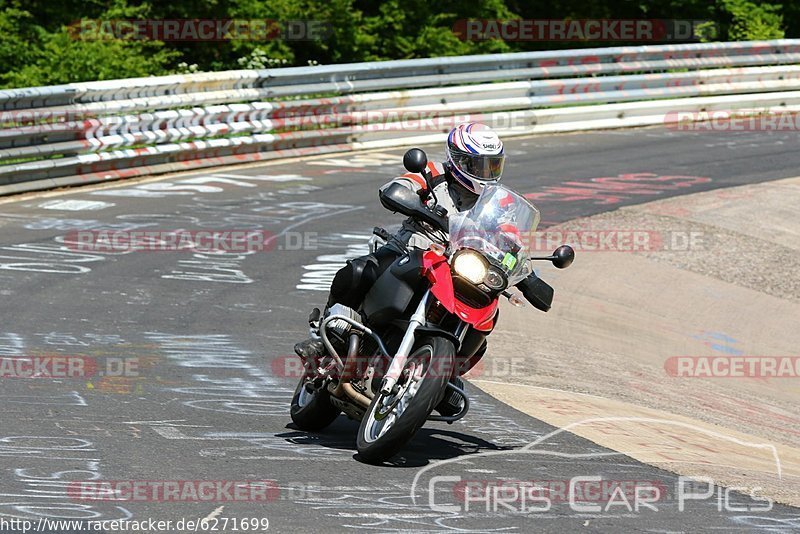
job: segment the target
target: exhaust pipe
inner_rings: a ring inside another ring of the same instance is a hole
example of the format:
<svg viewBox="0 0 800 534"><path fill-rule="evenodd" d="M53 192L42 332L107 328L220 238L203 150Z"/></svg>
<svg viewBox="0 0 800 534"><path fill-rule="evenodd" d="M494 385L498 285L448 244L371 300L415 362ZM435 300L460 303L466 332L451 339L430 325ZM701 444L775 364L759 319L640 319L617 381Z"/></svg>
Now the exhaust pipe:
<svg viewBox="0 0 800 534"><path fill-rule="evenodd" d="M340 380L337 386L332 392L333 395L340 398L344 396L348 398L364 409L368 409L371 403L370 399L356 390L350 382L351 378L357 376L359 360L357 356L360 344L360 336L356 333L352 333L349 338L348 355L344 364L344 369Z"/></svg>

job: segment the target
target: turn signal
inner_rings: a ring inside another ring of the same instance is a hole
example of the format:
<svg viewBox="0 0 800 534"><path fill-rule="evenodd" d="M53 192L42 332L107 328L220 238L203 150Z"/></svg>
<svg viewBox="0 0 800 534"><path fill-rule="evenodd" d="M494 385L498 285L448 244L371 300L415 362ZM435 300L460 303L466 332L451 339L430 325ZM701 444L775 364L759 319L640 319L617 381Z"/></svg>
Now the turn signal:
<svg viewBox="0 0 800 534"><path fill-rule="evenodd" d="M508 297L509 303L516 307L520 307L520 308L525 306L525 302L517 295L513 294Z"/></svg>

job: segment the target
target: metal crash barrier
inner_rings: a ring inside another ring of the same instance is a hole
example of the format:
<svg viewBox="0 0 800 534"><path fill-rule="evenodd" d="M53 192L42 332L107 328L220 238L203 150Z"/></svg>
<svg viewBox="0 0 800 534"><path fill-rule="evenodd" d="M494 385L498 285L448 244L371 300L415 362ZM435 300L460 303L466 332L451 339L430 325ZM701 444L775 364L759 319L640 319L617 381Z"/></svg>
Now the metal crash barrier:
<svg viewBox="0 0 800 534"><path fill-rule="evenodd" d="M437 141L456 123L468 120L484 121L506 136L677 123L699 117L703 112L749 110L794 112L800 101L800 40L620 47L435 58L278 69L232 71L81 83L0 91L0 195L176 171L329 152L409 145Z"/></svg>

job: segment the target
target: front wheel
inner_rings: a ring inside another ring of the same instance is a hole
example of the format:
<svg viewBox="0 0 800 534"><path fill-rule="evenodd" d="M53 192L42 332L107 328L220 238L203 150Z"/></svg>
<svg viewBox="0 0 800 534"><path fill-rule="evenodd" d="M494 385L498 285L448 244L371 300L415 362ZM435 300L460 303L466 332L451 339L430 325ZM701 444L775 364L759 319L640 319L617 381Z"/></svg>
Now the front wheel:
<svg viewBox="0 0 800 534"><path fill-rule="evenodd" d="M443 397L447 383L452 373L455 357L455 347L450 340L440 337L424 337L417 343L408 358L400 380L394 391L387 396L377 391L367 412L362 419L357 438L357 449L361 460L370 463L377 463L386 460L395 454L411 440Z"/></svg>

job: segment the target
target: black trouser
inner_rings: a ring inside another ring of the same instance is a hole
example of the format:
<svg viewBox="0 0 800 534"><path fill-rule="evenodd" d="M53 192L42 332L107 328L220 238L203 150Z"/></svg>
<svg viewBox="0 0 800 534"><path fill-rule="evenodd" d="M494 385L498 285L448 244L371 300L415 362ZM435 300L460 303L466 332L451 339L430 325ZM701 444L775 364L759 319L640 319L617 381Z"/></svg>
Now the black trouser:
<svg viewBox="0 0 800 534"><path fill-rule="evenodd" d="M369 290L385 270L389 268L394 261L402 255L395 247L383 246L372 254L349 260L345 266L337 272L332 283L327 306L329 307L336 303L344 305L357 310L361 305Z"/></svg>

